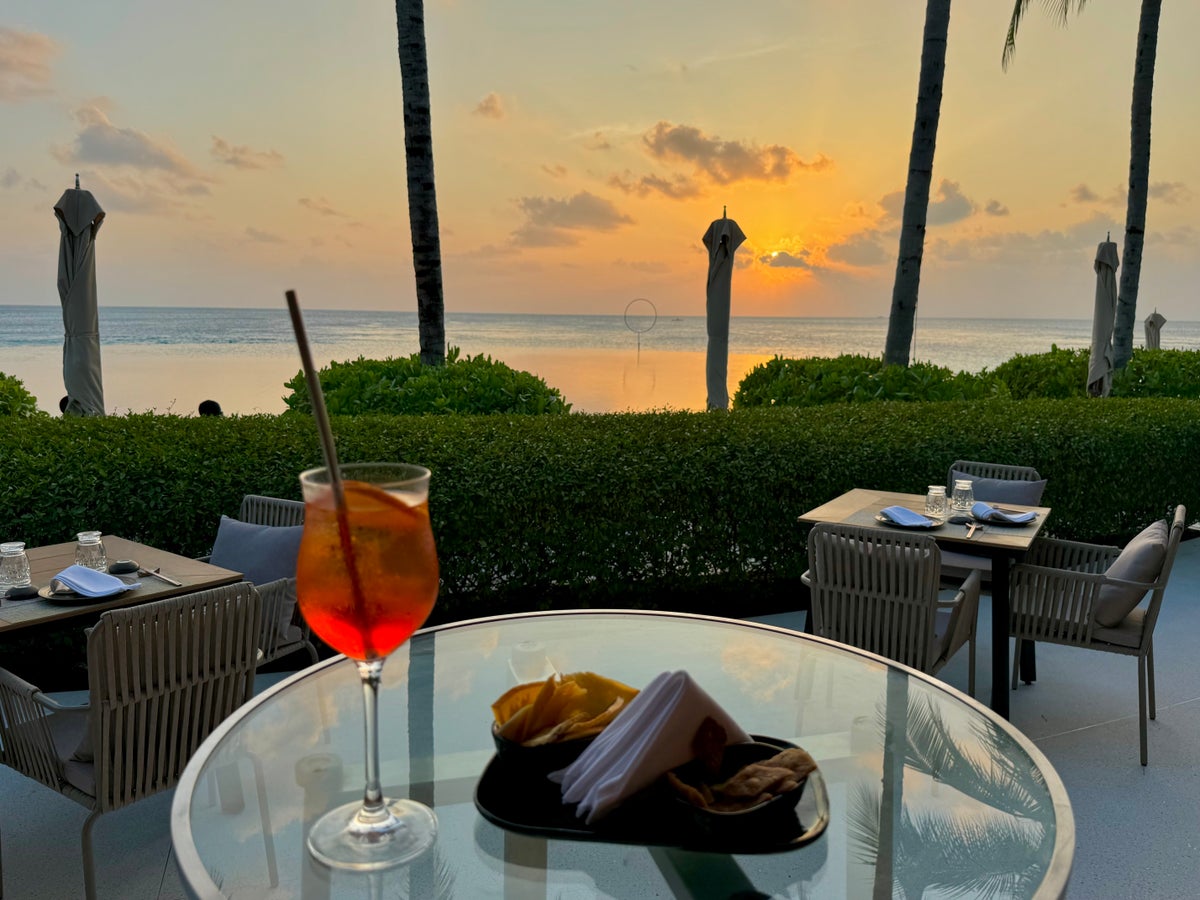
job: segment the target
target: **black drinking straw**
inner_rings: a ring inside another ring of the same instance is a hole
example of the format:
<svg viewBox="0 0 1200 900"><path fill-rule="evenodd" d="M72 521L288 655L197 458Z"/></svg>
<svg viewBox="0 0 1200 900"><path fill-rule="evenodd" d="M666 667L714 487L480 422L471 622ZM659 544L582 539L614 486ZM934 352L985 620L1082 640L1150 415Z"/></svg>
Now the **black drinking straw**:
<svg viewBox="0 0 1200 900"><path fill-rule="evenodd" d="M316 420L325 460L337 509L341 512L345 507L341 476L338 464L334 441L321 386L312 358L304 324L295 290L286 290L285 295L302 362L311 403Z"/></svg>

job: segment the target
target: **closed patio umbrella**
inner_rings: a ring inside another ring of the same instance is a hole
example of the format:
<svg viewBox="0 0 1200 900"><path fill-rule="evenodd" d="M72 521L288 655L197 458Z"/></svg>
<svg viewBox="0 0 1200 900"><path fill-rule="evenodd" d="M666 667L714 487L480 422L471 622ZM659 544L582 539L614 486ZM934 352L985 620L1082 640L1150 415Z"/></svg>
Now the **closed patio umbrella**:
<svg viewBox="0 0 1200 900"><path fill-rule="evenodd" d="M728 218L724 215L711 223L702 240L709 253L706 298L707 332L708 337L706 367L707 409L728 409L729 401L727 382L729 325L730 321L731 285L734 252L746 238L736 222Z"/></svg>
<svg viewBox="0 0 1200 900"><path fill-rule="evenodd" d="M67 189L54 207L60 228L58 285L64 324L63 376L68 402L64 414L92 416L104 414L95 263L95 236L106 214L89 191L79 189L77 175L75 189Z"/></svg>
<svg viewBox="0 0 1200 900"><path fill-rule="evenodd" d="M1093 324L1087 380L1087 391L1090 396L1106 396L1110 393L1114 360L1112 342L1117 299L1117 291L1115 271L1119 263L1116 243L1106 240L1098 245L1094 265L1097 276L1094 307Z"/></svg>
<svg viewBox="0 0 1200 900"><path fill-rule="evenodd" d="M1160 349L1161 341L1161 331L1162 327L1167 321L1156 309L1151 315L1147 317L1144 323L1145 329L1145 345L1146 349Z"/></svg>

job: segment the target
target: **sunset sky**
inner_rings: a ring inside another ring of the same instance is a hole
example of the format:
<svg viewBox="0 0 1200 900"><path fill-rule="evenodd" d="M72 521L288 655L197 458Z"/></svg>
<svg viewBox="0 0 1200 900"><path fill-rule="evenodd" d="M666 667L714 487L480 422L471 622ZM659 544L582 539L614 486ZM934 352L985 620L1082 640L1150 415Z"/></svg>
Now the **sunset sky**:
<svg viewBox="0 0 1200 900"><path fill-rule="evenodd" d="M736 256L734 315L883 316L889 312L917 84L925 3L916 0L747 0L743 3L425 0L447 311L619 313L633 297L651 298L661 314L703 315L706 256L700 237L725 204L748 238ZM77 173L108 213L98 240L98 278L102 305L273 307L291 287L309 307L414 309L394 4L376 0L219 0L193 4L124 0L6 0L0 26L0 304L55 304L58 231L52 206ZM919 309L921 315L1090 318L1095 281L1091 262L1107 231L1121 247L1129 150L1129 110L1139 3L1093 0L1063 30L1034 3L1020 33L1014 65L1003 73L1000 62L1011 2L954 4ZM1198 111L1200 3L1166 3L1159 38L1148 222L1138 319L1156 307L1171 320L1195 319L1200 270L1200 116Z"/></svg>

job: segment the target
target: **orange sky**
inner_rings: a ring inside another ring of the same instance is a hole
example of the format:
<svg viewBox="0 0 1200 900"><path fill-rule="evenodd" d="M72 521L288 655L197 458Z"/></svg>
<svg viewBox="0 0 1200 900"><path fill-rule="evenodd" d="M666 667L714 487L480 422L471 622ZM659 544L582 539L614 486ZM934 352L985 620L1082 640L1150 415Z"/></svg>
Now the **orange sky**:
<svg viewBox="0 0 1200 900"><path fill-rule="evenodd" d="M747 235L734 278L734 315L887 315L919 68L923 4L883 0L717 4L612 2L599 7L540 0L513 5L475 0L428 0L426 8L447 310L619 313L633 297L648 297L664 315L702 314L706 257L699 238L725 205ZM77 171L109 213L97 245L101 303L121 305L272 306L290 286L312 307L413 309L394 4L303 1L169 6L138 0L96 3L10 0L0 16L0 199L0 304L56 303L57 226L50 208ZM1015 64L1006 75L999 64L1010 4L957 3L952 14L920 309L926 315L1090 317L1095 246L1109 231L1121 243L1137 4L1091 4L1063 31L1035 4L1020 34ZM1200 130L1191 93L1200 73L1190 37L1200 31L1198 4L1168 4L1163 12L1158 58L1150 200L1141 300L1175 319L1195 318L1189 299L1200 274L1195 153Z"/></svg>

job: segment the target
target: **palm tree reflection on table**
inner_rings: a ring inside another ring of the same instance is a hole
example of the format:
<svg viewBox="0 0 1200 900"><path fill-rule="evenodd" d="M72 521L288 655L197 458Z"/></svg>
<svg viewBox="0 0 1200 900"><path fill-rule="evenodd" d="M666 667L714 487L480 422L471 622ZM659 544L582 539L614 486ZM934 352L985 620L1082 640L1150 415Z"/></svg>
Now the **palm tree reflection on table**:
<svg viewBox="0 0 1200 900"><path fill-rule="evenodd" d="M902 759L902 767L927 776L993 809L997 814L964 816L941 811L911 811L902 801L902 779L891 784L885 769L883 786L859 783L850 794L850 833L859 861L872 866L880 864L881 852L891 859L892 891L883 886L884 895L919 899L927 889L939 889L954 895L976 894L986 897L1031 896L1041 881L1054 848L1053 807L1040 772L1034 766L1022 765L1010 755L1011 738L991 721L972 722L973 741L983 752L972 753L952 735L939 710L929 698L907 698L907 726L894 732L892 751ZM886 790L899 808L889 827L883 820ZM891 847L881 847L881 834L892 831ZM879 710L879 727L886 735L886 710Z"/></svg>

